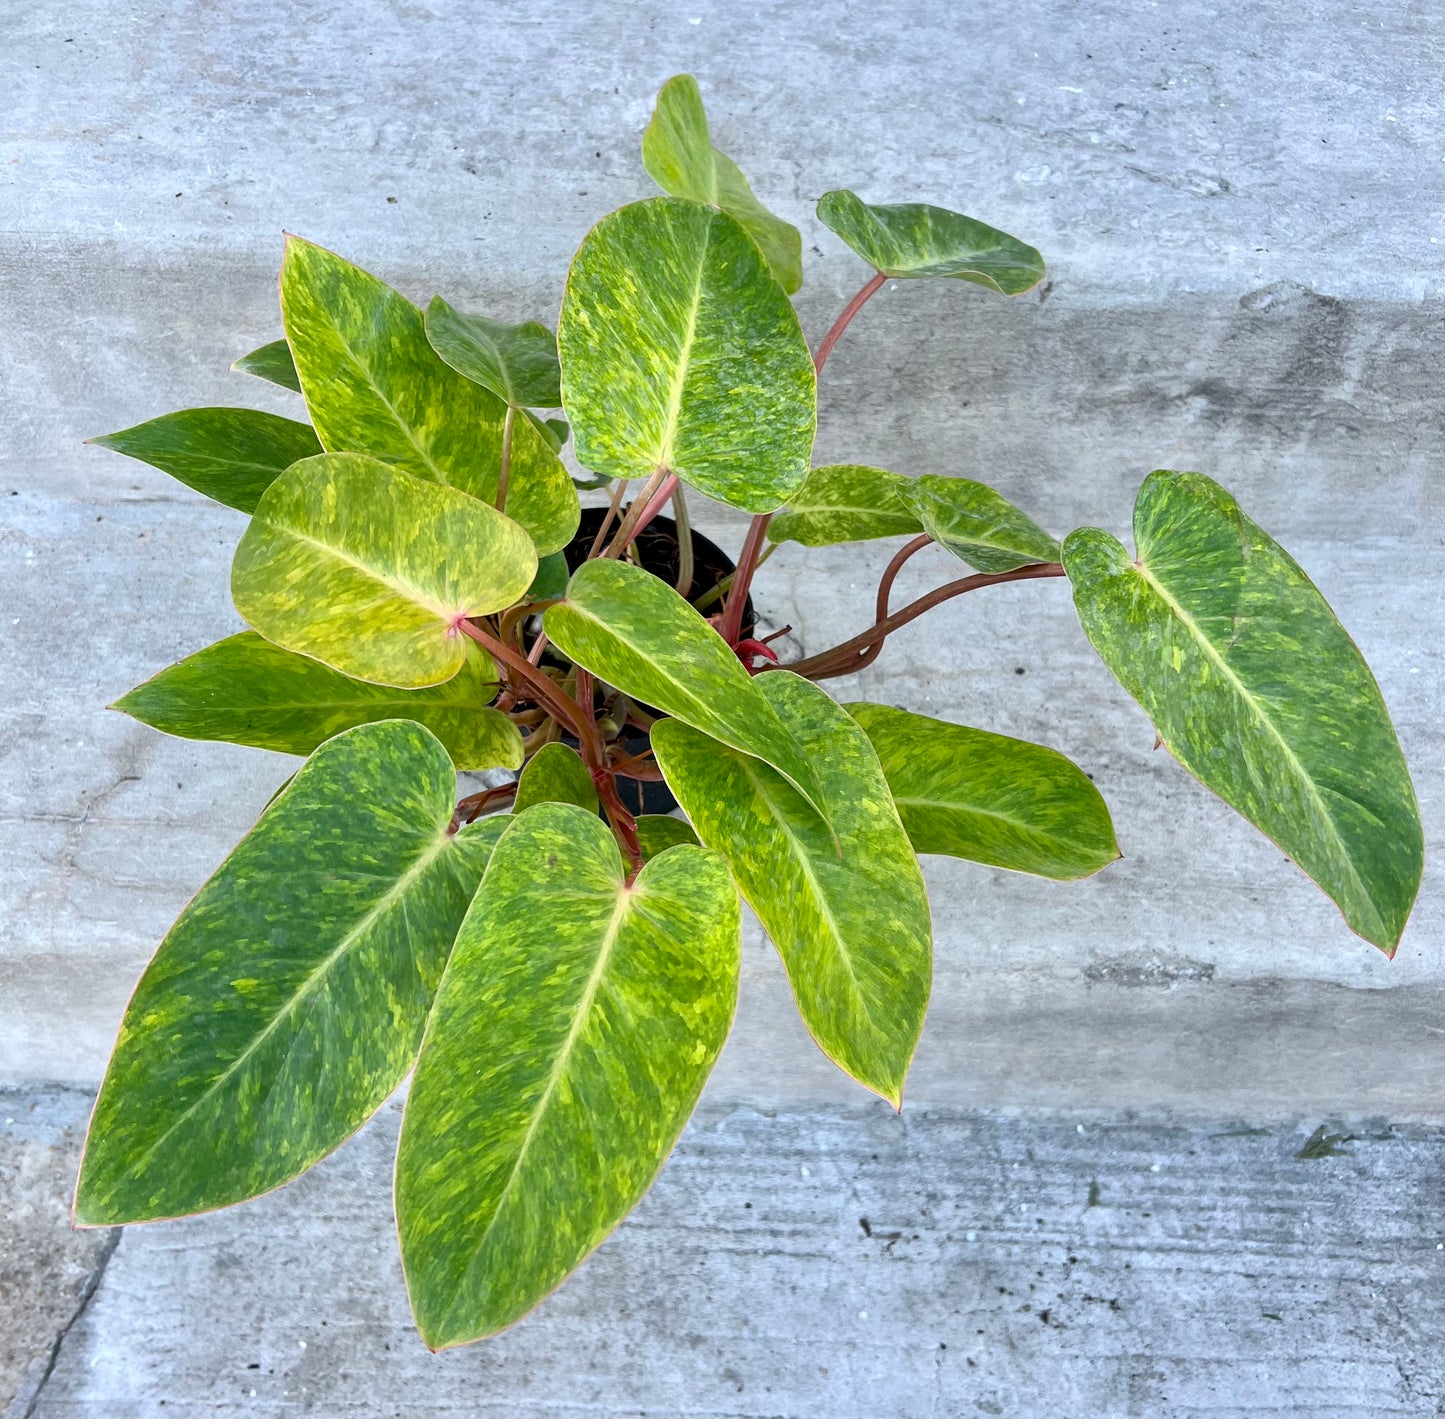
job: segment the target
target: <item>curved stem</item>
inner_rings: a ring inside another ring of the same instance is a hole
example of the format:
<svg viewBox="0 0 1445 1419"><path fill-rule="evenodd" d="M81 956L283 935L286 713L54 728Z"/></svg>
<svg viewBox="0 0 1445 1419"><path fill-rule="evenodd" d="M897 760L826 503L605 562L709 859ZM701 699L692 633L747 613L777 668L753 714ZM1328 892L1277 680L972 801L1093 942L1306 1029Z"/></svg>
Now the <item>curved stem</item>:
<svg viewBox="0 0 1445 1419"><path fill-rule="evenodd" d="M875 624L885 621L889 615L889 603L894 582L906 562L915 554L931 543L933 539L927 534L922 534L905 545L889 563L880 581L875 604ZM881 652L886 638L881 637L862 653L851 669L860 670L873 663Z"/></svg>
<svg viewBox="0 0 1445 1419"><path fill-rule="evenodd" d="M873 276L848 304L823 339L814 358L816 372L820 373L841 336L866 302L885 284L887 277L881 272L876 272Z"/></svg>
<svg viewBox="0 0 1445 1419"><path fill-rule="evenodd" d="M817 655L782 667L812 679L830 678L851 673L872 661L873 656L864 657L871 647L902 626L918 618L934 607L952 598L980 588L1014 581L1064 576L1064 569L1059 563L1040 563L1027 565L1004 573L978 574L949 583L928 593L897 612L880 619L871 627L850 640Z"/></svg>
<svg viewBox="0 0 1445 1419"><path fill-rule="evenodd" d="M719 632L729 646L735 646L740 634L742 619L753 573L757 565L761 548L772 513L754 517L744 543L727 597Z"/></svg>

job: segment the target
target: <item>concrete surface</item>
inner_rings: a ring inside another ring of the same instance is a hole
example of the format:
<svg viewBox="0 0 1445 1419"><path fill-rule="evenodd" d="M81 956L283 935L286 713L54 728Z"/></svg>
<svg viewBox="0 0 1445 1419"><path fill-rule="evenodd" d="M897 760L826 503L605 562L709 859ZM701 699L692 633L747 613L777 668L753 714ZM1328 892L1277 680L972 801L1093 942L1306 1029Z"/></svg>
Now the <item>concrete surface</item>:
<svg viewBox="0 0 1445 1419"><path fill-rule="evenodd" d="M1300 1160L1307 1127L1181 1127L1121 1118L916 1109L898 1117L883 1105L770 1115L735 1105L703 1109L654 1191L575 1279L524 1322L487 1344L430 1356L411 1329L392 1233L387 1178L400 1115L393 1105L350 1146L291 1189L209 1218L127 1230L30 1413L38 1419L114 1419L134 1415L776 1415L800 1408L826 1415L1288 1415L1312 1418L1438 1414L1441 1402L1438 1309L1421 1303L1444 1283L1441 1130L1368 1122L1344 1155Z"/></svg>
<svg viewBox="0 0 1445 1419"><path fill-rule="evenodd" d="M282 228L330 244L408 291L515 318L554 312L570 249L600 214L649 190L636 147L656 86L679 69L699 74L723 145L773 206L803 227L809 268L798 308L815 339L865 274L811 213L825 188L954 204L1037 243L1051 263L1050 285L1012 304L959 284L899 283L872 302L837 351L823 389L818 455L993 481L1058 533L1087 521L1124 531L1136 485L1152 466L1197 467L1221 479L1314 575L1375 667L1415 771L1427 828L1427 884L1394 963L1347 934L1333 909L1257 835L1152 750L1152 732L1083 643L1060 584L996 588L906 628L867 674L833 688L1052 743L1092 772L1113 808L1126 859L1092 881L1062 888L942 860L928 864L939 950L934 1002L904 1118L943 1121L896 1181L975 1207L982 1185L952 1150L977 1117L1027 1151L1061 1108L1100 1119L1098 1170L1132 1126L1194 1141L1246 1121L1280 1137L1328 1118L1395 1125L1391 1167L1426 1169L1442 1113L1442 629L1438 7L1081 0L651 6L576 1L137 4L11 2L0 60L8 106L0 134L0 807L0 1075L35 1099L82 1098L97 1082L126 997L159 936L291 769L276 755L168 740L101 708L164 665L238 627L225 584L242 518L81 439L187 404L246 403L296 413L295 398L225 370L232 358L278 333L274 280ZM1364 1222L1355 1161L1331 1200L1337 1235L1366 1237L1379 1294L1411 1296L1410 1326L1331 1350L1337 1407L1292 1375L1275 1327L1216 1331L1209 1391L1178 1379L1131 1381L1090 1361L1083 1329L1038 1328L1031 1351L991 1329L990 1386L924 1389L903 1322L850 1353L848 1381L766 1371L781 1335L843 1330L831 1304L859 1263L821 1213L799 1214L790 1245L841 1269L731 1271L721 1292L704 1269L645 1284L599 1263L507 1342L514 1366L481 1356L428 1372L432 1407L466 1409L484 1372L498 1413L554 1402L570 1371L525 1357L570 1347L589 1412L632 1413L643 1401L636 1373L586 1369L619 1304L645 1309L654 1409L802 1414L854 1410L964 1412L1431 1413L1437 1391L1411 1367L1441 1330L1441 1277L1415 1269L1417 1188L1387 1192L1385 1231ZM311 1198L341 1213L353 1246L391 1269L383 1158L367 1141L318 1180L249 1210L128 1236L36 1403L158 1414L161 1399L238 1414L282 1401L223 1388L218 1348L239 1307L263 1350L342 1284L268 1259L344 1254L327 1218L305 1231ZM739 1025L707 1097L709 1124L777 1110L764 1152L736 1157L737 1188L764 1187L771 1150L825 1150L842 1177L866 1168L871 1145L842 1126L860 1097L806 1041L773 954L752 933ZM863 627L890 543L821 554L786 548L759 573L758 599L801 654ZM401 1302L381 1279L317 1408L358 1414L384 1392L400 1407L426 1360L388 1358ZM67 1155L58 1143L40 1172L5 1174L37 1276L98 1275L94 1246L55 1231ZM68 1281L6 1283L0 1331L25 1338L4 1374L46 1366L78 1292ZM1132 1355L1181 1355L1174 1316L1205 1315L1229 1288L1171 1302L1167 1267L1133 1318ZM938 1246L896 1274L920 1334L951 1313L952 1254ZM677 1358L705 1326L751 1395L744 1408ZM1231 1157L1239 1188L1289 1188L1293 1173L1246 1138ZM1311 1324L1345 1336L1360 1299L1332 1272L1311 1301ZM1221 1276L1244 1266L1256 1243L1226 1228L1205 1249ZM665 1180L667 1207L686 1213L703 1131ZM695 1256L730 1244L693 1193ZM915 559L899 596L951 574L940 557ZM698 524L735 544L740 521L701 507Z"/></svg>

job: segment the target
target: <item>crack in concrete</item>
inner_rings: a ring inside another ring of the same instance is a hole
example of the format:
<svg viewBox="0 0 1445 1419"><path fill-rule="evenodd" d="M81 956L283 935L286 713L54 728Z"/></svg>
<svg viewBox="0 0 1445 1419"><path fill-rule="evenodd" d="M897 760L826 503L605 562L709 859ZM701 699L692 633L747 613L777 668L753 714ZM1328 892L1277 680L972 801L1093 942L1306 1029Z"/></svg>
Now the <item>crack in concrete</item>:
<svg viewBox="0 0 1445 1419"><path fill-rule="evenodd" d="M46 1386L55 1371L64 1343L73 1329L85 1314L98 1290L101 1281L117 1249L124 1229L117 1227L111 1229L82 1292L70 1317L58 1331L45 1358L45 1364L38 1375L29 1374L5 1410L3 1419L33 1419Z"/></svg>

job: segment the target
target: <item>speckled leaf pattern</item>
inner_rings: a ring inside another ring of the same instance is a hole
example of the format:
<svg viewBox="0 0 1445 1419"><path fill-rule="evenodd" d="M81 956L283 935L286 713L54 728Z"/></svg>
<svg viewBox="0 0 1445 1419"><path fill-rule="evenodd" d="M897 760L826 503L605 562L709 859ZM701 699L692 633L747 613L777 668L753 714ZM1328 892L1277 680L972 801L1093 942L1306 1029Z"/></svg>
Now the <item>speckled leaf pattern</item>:
<svg viewBox="0 0 1445 1419"><path fill-rule="evenodd" d="M670 848L681 844L698 845L699 841L696 834L689 824L682 820L668 815L649 814L638 817L636 823L638 839L644 861L649 860Z"/></svg>
<svg viewBox="0 0 1445 1419"><path fill-rule="evenodd" d="M512 811L518 815L529 807L546 802L571 803L596 815L599 805L595 784L579 753L565 745L556 742L542 746L527 763L520 777Z"/></svg>
<svg viewBox="0 0 1445 1419"><path fill-rule="evenodd" d="M369 454L424 479L454 486L491 505L496 500L506 406L500 398L449 367L427 341L422 312L384 283L325 249L293 237L288 239L281 280L282 310L286 331L313 423L326 450ZM549 443L527 419L515 421L506 512L526 529L541 555L567 546L581 514L575 488Z"/></svg>
<svg viewBox="0 0 1445 1419"><path fill-rule="evenodd" d="M908 480L900 492L901 499L917 516L926 532L954 555L983 573L1000 573L1033 563L1057 562L1062 552L1059 542L995 489L968 479L928 475Z"/></svg>
<svg viewBox="0 0 1445 1419"><path fill-rule="evenodd" d="M190 904L166 937L129 1004L92 1119L77 1193L76 1219L95 1226L181 1215L231 1204L269 1190L301 1173L347 1138L384 1102L412 1065L445 961L502 825L488 821L447 836L455 795L454 770L438 740L417 724L391 721L351 729L318 749Z"/></svg>
<svg viewBox="0 0 1445 1419"><path fill-rule="evenodd" d="M507 717L489 706L498 689L495 665L486 653L469 640L462 670L440 686L411 690L375 685L348 677L312 658L290 652L249 631L227 638L190 656L125 695L112 706L163 732L193 739L225 741L304 756L336 734L355 725L387 719L409 719L424 725L440 739L458 770L519 769L524 756L520 733Z"/></svg>
<svg viewBox="0 0 1445 1419"><path fill-rule="evenodd" d="M664 467L709 496L752 513L770 512L788 499L806 479L815 427L815 379L811 356L794 310L751 239L731 217L709 206L673 197L637 202L605 217L586 237L571 266L558 329L564 401L580 463L604 475L635 479Z"/></svg>
<svg viewBox="0 0 1445 1419"><path fill-rule="evenodd" d="M1040 745L875 704L855 703L845 707L871 740L915 852L946 855L1057 880L1071 880L1089 876L1120 856L1108 807L1088 777L1062 754Z"/></svg>
<svg viewBox="0 0 1445 1419"><path fill-rule="evenodd" d="M1423 853L1421 825L1408 771L1376 682L1360 654L1320 594L1289 555L1241 511L1231 494L1200 474L1157 471L1145 481L1135 507L1136 562L1116 538L1098 529L1079 529L1064 541L1064 560L1082 625L1098 653L1153 721L1164 744L1186 769L1264 832L1331 897L1352 929L1390 954L1398 943L1419 886Z"/></svg>
<svg viewBox="0 0 1445 1419"><path fill-rule="evenodd" d="M892 278L958 278L1012 297L1035 287L1046 272L1040 252L999 230L945 208L919 203L868 205L849 190L833 190L819 199L817 217L876 270Z"/></svg>
<svg viewBox="0 0 1445 1419"><path fill-rule="evenodd" d="M910 480L884 469L861 465L827 465L813 469L803 487L770 521L767 537L774 542L793 541L812 547L900 535L915 535L923 530L921 522L899 496Z"/></svg>
<svg viewBox="0 0 1445 1419"><path fill-rule="evenodd" d="M803 799L776 772L673 719L653 726L652 741L659 766L703 843L726 857L738 886L780 951L804 1022L824 1052L858 1081L899 1107L906 1074L922 1027L931 987L931 923L922 875L872 747L864 732L823 690L787 671L769 671L755 682L808 753L823 782L826 812L837 830L838 848Z"/></svg>
<svg viewBox="0 0 1445 1419"><path fill-rule="evenodd" d="M406 1107L397 1164L396 1205L405 1273L418 1328L433 1349L481 1338L515 1321L549 1293L600 1243L646 1191L684 1127L730 1027L736 1000L740 945L739 902L722 860L700 847L676 846L646 864L630 888L614 838L598 817L570 804L542 804L511 820L460 933L433 1011Z"/></svg>
<svg viewBox="0 0 1445 1419"><path fill-rule="evenodd" d="M193 489L225 505L250 514L267 487L288 465L322 452L316 433L309 425L261 411L241 408L207 407L174 412L115 433L93 438L87 441L154 465Z"/></svg>
<svg viewBox="0 0 1445 1419"><path fill-rule="evenodd" d="M260 347L235 361L230 368L234 371L246 373L297 393L301 393L301 384L289 346L285 339L279 339Z"/></svg>
<svg viewBox="0 0 1445 1419"><path fill-rule="evenodd" d="M456 629L460 620L506 608L520 597L534 577L538 560L526 533L507 516L453 488L422 481L374 459L348 454L325 454L293 466L268 489L235 553L231 589L237 608L250 625L273 643L323 661L343 673L376 683L411 688L437 684L458 673L467 657L467 638Z"/></svg>
<svg viewBox="0 0 1445 1419"><path fill-rule="evenodd" d="M454 370L491 391L511 407L548 408L561 406L560 372L555 335L539 322L525 322L513 325L486 317L458 312L439 295L431 300L425 314L425 333L433 349Z"/></svg>
<svg viewBox="0 0 1445 1419"><path fill-rule="evenodd" d="M566 600L547 609L543 624L550 639L572 660L637 701L657 707L729 745L772 765L822 811L823 785L800 743L789 733L767 699L716 630L671 587L640 568L608 559L584 562L571 579Z"/></svg>
<svg viewBox="0 0 1445 1419"><path fill-rule="evenodd" d="M775 279L787 294L793 295L802 285L801 235L795 227L770 213L756 198L738 166L711 144L709 127L698 84L691 75L676 75L660 89L654 111L642 141L642 157L648 173L671 196L715 205L734 217L759 247Z"/></svg>

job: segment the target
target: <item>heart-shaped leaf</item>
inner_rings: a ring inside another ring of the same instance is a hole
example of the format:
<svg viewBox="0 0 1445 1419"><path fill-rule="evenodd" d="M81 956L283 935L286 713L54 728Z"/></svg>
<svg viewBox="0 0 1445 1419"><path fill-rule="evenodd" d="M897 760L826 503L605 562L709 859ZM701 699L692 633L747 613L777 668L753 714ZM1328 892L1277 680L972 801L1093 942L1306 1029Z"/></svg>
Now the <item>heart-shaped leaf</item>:
<svg viewBox="0 0 1445 1419"><path fill-rule="evenodd" d="M1136 560L1114 536L1097 529L1079 529L1065 539L1063 558L1083 628L1102 659L1151 718L1164 744L1185 768L1266 834L1328 894L1355 932L1392 955L1419 887L1423 854L1421 825L1409 773L1377 684L1354 643L1295 561L1249 518L1222 487L1199 474L1156 471L1146 479L1135 506Z"/></svg>
<svg viewBox="0 0 1445 1419"><path fill-rule="evenodd" d="M780 951L804 1022L825 1053L857 1080L899 1107L904 1080L921 1031L931 985L931 924L922 874L869 740L856 723L823 690L784 670L758 676L758 687L806 751L822 780L825 810L837 833L837 845L811 808L778 773L674 719L653 725L652 744L663 773L703 843L725 856L738 886Z"/></svg>
<svg viewBox="0 0 1445 1419"><path fill-rule="evenodd" d="M115 433L86 440L153 465L192 488L225 505L250 514L263 492L287 466L323 451L311 426L256 409L211 407L178 411Z"/></svg>
<svg viewBox="0 0 1445 1419"><path fill-rule="evenodd" d="M600 818L571 804L542 804L511 820L457 939L430 1021L406 1108L397 1162L396 1205L404 1267L416 1322L427 1344L437 1349L492 1334L530 1310L598 1245L649 1186L682 1131L729 1030L736 999L740 944L739 903L722 860L700 847L674 847L646 864L629 887L615 842Z"/></svg>
<svg viewBox="0 0 1445 1419"><path fill-rule="evenodd" d="M553 408L561 405L560 372L555 335L537 321L511 325L484 316L459 313L439 295L433 298L425 312L425 333L433 349L452 369L484 387L514 408Z"/></svg>
<svg viewBox="0 0 1445 1419"><path fill-rule="evenodd" d="M489 820L448 836L455 795L454 768L434 736L416 724L392 721L353 728L319 748L180 916L145 973L129 1005L92 1118L75 1205L78 1222L105 1225L193 1213L250 1198L296 1176L340 1144L380 1106L410 1069L447 955L503 825Z"/></svg>
<svg viewBox="0 0 1445 1419"><path fill-rule="evenodd" d="M916 514L926 532L953 554L983 573L1000 573L1033 563L1057 562L1061 554L1060 543L993 488L967 479L928 475L906 481L898 493L903 503Z"/></svg>
<svg viewBox="0 0 1445 1419"><path fill-rule="evenodd" d="M488 504L496 503L506 407L502 399L449 367L427 341L423 313L386 284L323 248L293 237L288 239L281 281L282 310L288 340L316 431L326 450L369 454L426 480L451 485ZM575 488L548 442L527 419L514 421L506 513L526 529L541 555L564 548L575 532L581 512Z"/></svg>
<svg viewBox="0 0 1445 1419"><path fill-rule="evenodd" d="M671 196L714 205L735 218L759 247L775 279L787 294L793 295L802 285L801 237L797 228L770 213L756 198L738 166L711 144L709 128L697 81L690 75L676 75L660 89L655 109L642 140L642 157L648 173Z"/></svg>
<svg viewBox="0 0 1445 1419"><path fill-rule="evenodd" d="M848 190L833 190L819 199L817 217L876 270L893 279L945 277L967 280L1011 297L1035 287L1046 272L1040 252L999 230L952 211L922 203L870 206Z"/></svg>
<svg viewBox="0 0 1445 1419"><path fill-rule="evenodd" d="M899 495L912 480L879 468L859 465L828 465L813 469L800 491L770 520L767 537L773 542L795 541L810 547L900 535L913 535L922 531L922 524Z"/></svg>
<svg viewBox="0 0 1445 1419"><path fill-rule="evenodd" d="M815 425L815 380L812 359L793 308L745 231L727 214L696 202L661 197L635 203L605 217L586 237L571 266L558 331L564 402L581 464L601 474L632 479L666 468L707 495L752 513L770 512L791 497L807 476Z"/></svg>
<svg viewBox="0 0 1445 1419"><path fill-rule="evenodd" d="M234 371L246 373L300 394L301 384L289 346L285 339L279 339L256 349L235 361L230 368Z"/></svg>
<svg viewBox="0 0 1445 1419"><path fill-rule="evenodd" d="M519 769L524 758L521 737L511 720L489 705L498 690L496 668L489 655L470 641L461 671L442 684L425 689L403 690L352 679L308 656L294 654L249 631L221 641L186 658L125 695L112 706L163 732L192 739L225 741L294 754L308 754L329 738L354 725L388 719L408 719L423 724L437 736L459 770Z"/></svg>
<svg viewBox="0 0 1445 1419"><path fill-rule="evenodd" d="M670 586L638 567L600 558L583 564L571 578L566 599L545 611L544 627L548 636L566 656L637 701L656 706L718 740L772 765L822 812L823 786L800 743L789 733L768 700L718 633Z"/></svg>
<svg viewBox="0 0 1445 1419"><path fill-rule="evenodd" d="M598 812L598 796L591 775L577 752L565 745L556 742L542 746L528 762L519 779L513 806L513 814L520 814L532 805L548 802L570 803L581 807L594 814Z"/></svg>
<svg viewBox="0 0 1445 1419"><path fill-rule="evenodd" d="M405 687L435 685L456 675L467 657L466 639L458 630L459 621L508 607L523 594L535 575L538 560L526 533L507 516L455 489L422 481L374 459L352 454L324 454L293 466L268 489L236 551L232 572L232 594L240 614L269 641L323 661L348 675L381 684Z"/></svg>
<svg viewBox="0 0 1445 1419"><path fill-rule="evenodd" d="M1063 755L1043 746L874 704L856 703L845 707L873 743L902 821L915 852L947 855L1057 880L1072 880L1090 875L1120 857L1108 808L1089 778Z"/></svg>

